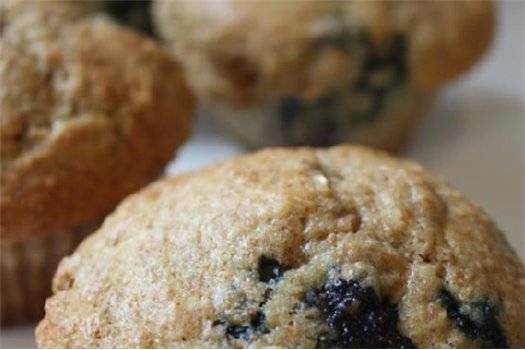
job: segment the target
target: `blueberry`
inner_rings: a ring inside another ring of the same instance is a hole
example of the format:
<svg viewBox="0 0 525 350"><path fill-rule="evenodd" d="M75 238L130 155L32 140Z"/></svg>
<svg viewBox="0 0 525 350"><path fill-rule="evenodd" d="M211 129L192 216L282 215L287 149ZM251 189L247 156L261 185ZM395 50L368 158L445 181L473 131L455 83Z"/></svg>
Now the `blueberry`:
<svg viewBox="0 0 525 350"><path fill-rule="evenodd" d="M358 125L368 122L372 122L380 116L392 91L403 83L407 79L406 50L406 39L400 35L393 35L389 42L382 48L377 48L365 34L352 34L342 25L341 30L326 37L318 38L315 42L315 49L321 52L326 48L336 49L348 52L350 56L355 56L357 51L362 50L364 54L360 69L360 73L356 81L336 91L329 91L315 100L309 101L291 96L284 98L279 105L279 110L284 136L291 145L302 145L306 143L315 146L327 146L336 142L338 124L346 120L352 125ZM349 95L356 96L360 102L348 108L346 100ZM341 111L345 111L349 116L341 116Z"/></svg>
<svg viewBox="0 0 525 350"><path fill-rule="evenodd" d="M450 319L453 325L469 338L478 341L483 348L508 348L508 344L502 328L497 318L497 311L493 305L487 301L479 301L467 303L458 302L453 296L448 289L442 288L438 296L439 303L446 309L448 318Z"/></svg>
<svg viewBox="0 0 525 350"><path fill-rule="evenodd" d="M111 1L107 1L107 11L124 24L131 26L139 30L144 34L151 36L154 34L153 25L150 14L151 2L150 0L113 0Z"/></svg>
<svg viewBox="0 0 525 350"><path fill-rule="evenodd" d="M226 328L226 332L228 336L236 339L241 338L247 338L251 335L255 333L267 334L269 331L265 326L266 316L261 312L257 312L251 319L249 325L239 325L231 324Z"/></svg>
<svg viewBox="0 0 525 350"><path fill-rule="evenodd" d="M218 320L213 323L213 326L226 326L226 333L228 337L236 339L242 338L247 339L251 338L256 334L267 334L269 331L266 326L266 318L263 309L264 306L271 296L272 288L272 283L275 283L282 278L285 270L283 266L273 257L266 255L262 255L259 259L257 270L260 282L269 283L268 287L263 291L263 299L258 306L258 310L251 318L247 324L237 324L222 320Z"/></svg>
<svg viewBox="0 0 525 350"><path fill-rule="evenodd" d="M282 100L280 107L280 115L284 134L289 143L293 145L304 145L305 141L310 145L318 147L328 146L333 143L336 134L337 128L335 117L339 96L335 94L323 96L316 100L308 103L299 98L289 97Z"/></svg>
<svg viewBox="0 0 525 350"><path fill-rule="evenodd" d="M232 337L236 339L243 337L246 335L249 328L248 326L231 325L229 326L228 326L226 331L228 336Z"/></svg>
<svg viewBox="0 0 525 350"><path fill-rule="evenodd" d="M331 279L326 282L320 290L311 290L306 293L304 300L307 306L318 308L330 331L319 335L316 347L321 348L415 348L410 339L402 335L397 328L398 318L397 306L389 303L385 300L380 300L372 287L362 287L359 282L353 280Z"/></svg>
<svg viewBox="0 0 525 350"><path fill-rule="evenodd" d="M278 261L272 257L266 255L262 255L259 260L258 267L258 273L260 281L266 283L273 281L274 282L278 281L284 274L284 269L282 265Z"/></svg>
<svg viewBox="0 0 525 350"><path fill-rule="evenodd" d="M356 115L354 120L362 122L374 120L382 111L389 93L392 89L401 84L406 79L407 71L405 57L405 40L403 36L397 35L393 37L385 49L381 50L375 48L369 39L363 35L360 40L365 48L366 56L361 68L361 74L355 86L356 91L361 93L365 96L369 96L372 101L369 107ZM377 80L378 75L383 77Z"/></svg>

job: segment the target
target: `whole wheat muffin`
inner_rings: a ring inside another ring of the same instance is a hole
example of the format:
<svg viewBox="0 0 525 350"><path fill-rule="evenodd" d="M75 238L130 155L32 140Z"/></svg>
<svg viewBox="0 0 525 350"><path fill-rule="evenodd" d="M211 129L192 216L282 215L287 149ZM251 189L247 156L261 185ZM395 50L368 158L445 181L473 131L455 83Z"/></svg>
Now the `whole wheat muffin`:
<svg viewBox="0 0 525 350"><path fill-rule="evenodd" d="M61 257L72 251L75 245L86 233L95 228L105 214L111 211L124 196L138 189L161 174L166 162L172 158L175 150L188 136L193 102L178 65L156 44L107 21L96 19L74 20L59 16L60 2L52 2L52 10L40 4L16 15L3 1L0 15L10 19L4 23L0 38L0 92L1 192L0 196L1 262L1 325L42 317L45 298L49 295L52 276Z"/></svg>
<svg viewBox="0 0 525 350"><path fill-rule="evenodd" d="M440 87L472 66L487 48L493 33L493 3L485 1L260 1L219 0L215 1L172 1L156 0L153 8L154 20L160 34L176 57L186 66L190 83L198 94L206 112L227 130L250 146L277 145L322 145L355 142L396 151L405 143Z"/></svg>
<svg viewBox="0 0 525 350"><path fill-rule="evenodd" d="M235 159L198 171L163 180L130 197L106 220L101 229L85 240L73 255L63 260L54 279L54 296L46 302L46 316L36 330L39 347L104 348L165 348L210 347L214 348L409 347L524 347L525 268L494 224L481 210L437 177L415 164L362 148L347 146L324 150L304 149L273 149Z"/></svg>

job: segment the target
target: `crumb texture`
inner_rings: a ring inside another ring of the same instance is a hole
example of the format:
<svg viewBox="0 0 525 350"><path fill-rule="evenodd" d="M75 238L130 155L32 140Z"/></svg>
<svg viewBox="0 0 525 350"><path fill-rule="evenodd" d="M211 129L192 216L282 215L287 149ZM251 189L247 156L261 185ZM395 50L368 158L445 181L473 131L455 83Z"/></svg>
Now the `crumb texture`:
<svg viewBox="0 0 525 350"><path fill-rule="evenodd" d="M156 183L127 199L105 222L100 230L84 241L73 255L63 260L54 279L54 296L47 300L45 318L36 329L40 347L101 348L167 348L174 347L259 348L269 347L292 348L381 346L429 348L499 346L524 347L525 274L523 265L494 224L481 210L441 180L415 164L360 147L345 146L323 150L307 149L272 149L224 162L196 172L179 175Z"/></svg>

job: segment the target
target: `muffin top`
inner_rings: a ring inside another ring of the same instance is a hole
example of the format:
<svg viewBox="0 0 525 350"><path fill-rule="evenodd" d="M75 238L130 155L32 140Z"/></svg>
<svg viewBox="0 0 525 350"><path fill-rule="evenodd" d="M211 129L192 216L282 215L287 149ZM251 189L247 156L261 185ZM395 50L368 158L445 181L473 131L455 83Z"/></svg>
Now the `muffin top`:
<svg viewBox="0 0 525 350"><path fill-rule="evenodd" d="M162 172L164 165L188 135L193 102L178 65L152 41L141 37L103 19L89 19L62 22L54 10L46 9L51 15L14 15L3 25L0 40L0 97L1 187L0 206L2 239L17 240L67 229L98 217L109 211L127 194L135 190ZM2 16L11 13L8 6L2 6Z"/></svg>
<svg viewBox="0 0 525 350"><path fill-rule="evenodd" d="M90 1L52 0L25 1L15 0L2 0L0 3L0 23L2 30L12 30L13 27L25 27L26 31L33 29L35 32L41 30L40 26L51 27L57 27L63 24L70 23L88 15L96 13L104 8L103 2L98 0Z"/></svg>
<svg viewBox="0 0 525 350"><path fill-rule="evenodd" d="M36 330L40 347L99 348L273 347L288 348L334 347L524 347L525 268L494 224L481 210L441 180L415 164L359 147L346 146L323 150L307 149L273 149L235 159L198 171L163 180L128 198L105 222L100 230L84 241L73 255L63 260L54 279L54 295L46 302L46 316Z"/></svg>
<svg viewBox="0 0 525 350"><path fill-rule="evenodd" d="M483 1L255 1L222 0L209 2L197 1L170 1L156 0L153 10L158 30L174 53L188 68L190 80L204 99L223 99L246 105L271 99L276 96L291 95L313 100L326 92L359 80L360 74L374 66L385 65L385 70L392 69L391 61L403 61L410 82L419 87L431 90L464 72L478 60L489 44L493 30L493 10L491 2ZM376 80L380 80L390 72L377 72Z"/></svg>

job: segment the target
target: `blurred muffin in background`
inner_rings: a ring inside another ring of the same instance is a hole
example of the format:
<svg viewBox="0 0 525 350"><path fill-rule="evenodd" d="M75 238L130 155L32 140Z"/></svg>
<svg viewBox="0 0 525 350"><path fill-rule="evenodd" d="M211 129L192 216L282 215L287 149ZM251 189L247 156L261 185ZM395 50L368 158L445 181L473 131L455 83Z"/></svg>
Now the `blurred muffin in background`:
<svg viewBox="0 0 525 350"><path fill-rule="evenodd" d="M40 29L38 25L29 26L28 23L38 21L41 23L45 23L46 27L56 26L77 20L87 15L95 13L102 10L104 6L102 1L76 1L60 0L38 1L2 0L0 3L0 23L2 30L12 29L18 27L23 27L26 32L32 28L35 32Z"/></svg>
<svg viewBox="0 0 525 350"><path fill-rule="evenodd" d="M20 19L29 20L33 20L37 18L41 20L45 20L47 24L57 23L70 22L90 14L107 14L120 23L129 27L137 31L142 34L154 36L151 15L151 1L147 0L83 0L79 1L63 0L35 1L7 0L2 0L2 20L3 24L10 23L16 18L20 23Z"/></svg>
<svg viewBox="0 0 525 350"><path fill-rule="evenodd" d="M407 141L414 127L429 106L440 87L468 69L479 59L490 43L493 32L493 5L487 1L246 1L225 0L211 1L158 1L153 3L153 15L157 29L171 50L187 69L190 84L195 89L206 112L211 115L226 129L249 145L256 147L271 145L325 145L346 142L355 142L390 150L397 150Z"/></svg>
<svg viewBox="0 0 525 350"><path fill-rule="evenodd" d="M51 279L59 260L72 251L78 241L97 226L105 214L112 210L121 199L158 176L176 149L188 137L193 101L178 65L156 44L104 19L90 18L80 19L84 14L91 13L91 4L87 2L55 2L30 2L35 6L26 6L27 2L1 2L0 15L3 20L0 41L0 121L1 165L0 171L1 287L1 324L6 325L39 318L43 313L45 299L50 292Z"/></svg>

